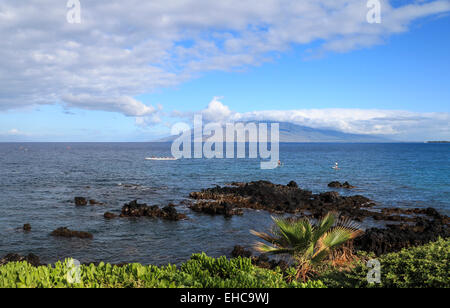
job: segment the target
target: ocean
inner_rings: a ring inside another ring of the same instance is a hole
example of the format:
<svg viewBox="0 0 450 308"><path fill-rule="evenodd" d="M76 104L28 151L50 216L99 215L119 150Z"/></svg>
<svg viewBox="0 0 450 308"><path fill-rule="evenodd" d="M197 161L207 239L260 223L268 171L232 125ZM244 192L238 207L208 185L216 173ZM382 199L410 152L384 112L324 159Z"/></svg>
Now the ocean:
<svg viewBox="0 0 450 308"><path fill-rule="evenodd" d="M236 181L243 182L258 180L266 180L283 185L293 180L302 188L318 192L330 191L326 184L332 181L347 181L358 188L349 191L337 190L343 194L360 194L372 199L381 207L400 207L404 208L433 207L444 214L450 215L450 144L280 144L280 157L283 167L272 170L261 170L259 159L183 159L176 161L145 161L146 156L170 156L170 144L164 143L0 143L0 256L13 253L38 255L44 264L71 257L83 262L136 262L159 265L171 263L176 264L187 260L192 253L205 252L211 256L229 255L235 244L250 246L255 240L248 230L267 230L271 225L270 213L246 210L243 216L226 219L222 216L215 217L194 213L183 204L176 208L189 216L187 220L173 222L144 218L135 219L123 218L104 220L103 215L106 211L119 213L123 204L136 199L143 203L164 206L171 202L177 204L187 199L190 192ZM55 229L62 226L76 230L92 232L94 240L53 238L49 234ZM103 202L104 206L75 207L73 201L76 195ZM21 228L26 223L31 223L32 231L26 234ZM339 162L340 170L331 169L335 162Z"/></svg>

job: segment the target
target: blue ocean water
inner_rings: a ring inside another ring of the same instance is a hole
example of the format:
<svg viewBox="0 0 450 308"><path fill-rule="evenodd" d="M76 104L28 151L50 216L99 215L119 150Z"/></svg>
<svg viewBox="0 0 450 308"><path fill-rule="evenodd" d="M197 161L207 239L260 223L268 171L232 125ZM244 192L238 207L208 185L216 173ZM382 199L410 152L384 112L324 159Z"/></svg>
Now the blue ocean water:
<svg viewBox="0 0 450 308"><path fill-rule="evenodd" d="M384 207L434 207L445 214L450 215L450 144L281 144L280 151L283 167L272 170L261 170L258 159L184 159L176 161L145 161L146 156L170 156L170 143L0 143L0 256L11 252L23 254L33 253L41 257L41 262L53 262L68 257L76 258L82 262L103 261L115 263L124 262L138 262L149 264L179 263L188 259L191 254L204 251L212 256L228 255L235 244L250 245L256 240L248 230L266 230L271 224L270 214L260 211L246 211L244 216L227 219L194 213L182 205L177 210L188 214L188 221L169 222L144 218L105 220L102 215L107 211L119 213L123 203L136 199L149 204L166 205L170 202L179 203L188 197L189 192L237 181L267 180L283 185L294 179L301 187L317 192L329 191L327 184L333 180L348 181L359 188L350 192L339 191L343 194L363 194ZM50 232L61 226L93 233L94 240L62 239L49 236ZM102 206L75 207L72 200L76 196L82 196L106 203ZM20 227L25 223L32 224L32 232L24 233ZM337 161L342 169L337 171L330 168Z"/></svg>

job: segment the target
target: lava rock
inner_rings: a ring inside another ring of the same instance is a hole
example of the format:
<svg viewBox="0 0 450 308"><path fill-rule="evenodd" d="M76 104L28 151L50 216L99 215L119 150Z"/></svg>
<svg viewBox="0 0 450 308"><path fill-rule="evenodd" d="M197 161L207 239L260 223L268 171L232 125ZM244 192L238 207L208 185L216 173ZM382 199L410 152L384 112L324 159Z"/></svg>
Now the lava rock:
<svg viewBox="0 0 450 308"><path fill-rule="evenodd" d="M104 203L96 201L97 200L92 199L90 201L89 199L89 204L92 205L104 205Z"/></svg>
<svg viewBox="0 0 450 308"><path fill-rule="evenodd" d="M243 215L243 210L238 208L227 202L215 201L217 202L197 202L191 205L190 207L193 211L210 215L222 215L229 218L235 215Z"/></svg>
<svg viewBox="0 0 450 308"><path fill-rule="evenodd" d="M81 197L75 197L74 200L75 205L78 206L86 206L88 203L86 199L87 198Z"/></svg>
<svg viewBox="0 0 450 308"><path fill-rule="evenodd" d="M104 218L107 219L113 219L117 217L117 215L109 212L105 212L107 213L104 213Z"/></svg>
<svg viewBox="0 0 450 308"><path fill-rule="evenodd" d="M124 205L122 209L120 217L141 217L160 218L168 220L175 221L181 220L186 218L186 215L178 213L173 204L168 205L162 209L155 205L153 206L149 206L146 204L140 204L135 200L129 203Z"/></svg>
<svg viewBox="0 0 450 308"><path fill-rule="evenodd" d="M439 237L446 238L450 236L450 230L449 225L442 220L430 220L422 218L417 218L417 223L413 225L406 224L396 225L388 225L386 229L372 228L368 230L360 237L354 239L354 247L359 250L373 252L377 255L400 251L401 249L425 244L432 241L436 241Z"/></svg>
<svg viewBox="0 0 450 308"><path fill-rule="evenodd" d="M252 256L252 252L239 245L236 245L233 249L232 253L231 254L233 258L243 257L244 258L248 258Z"/></svg>
<svg viewBox="0 0 450 308"><path fill-rule="evenodd" d="M231 256L234 258L242 257L243 258L251 258L252 264L261 268L269 269L273 270L280 266L281 271L285 271L289 266L286 262L282 260L278 260L270 259L267 255L263 254L254 257L252 251L246 249L240 245L236 245L233 249Z"/></svg>
<svg viewBox="0 0 450 308"><path fill-rule="evenodd" d="M27 262L33 266L37 266L41 265L39 257L31 253L28 256L24 257L20 255L16 254L9 254L4 257L0 259L0 266L4 265L11 262L22 262L26 261Z"/></svg>
<svg viewBox="0 0 450 308"><path fill-rule="evenodd" d="M82 231L73 231L69 229L66 227L60 227L52 232L51 235L57 237L61 237L72 238L74 237L82 239L93 239L93 235L91 233Z"/></svg>
<svg viewBox="0 0 450 308"><path fill-rule="evenodd" d="M353 186L348 182L344 182L343 184L338 181L334 181L330 183L329 182L328 187L333 188L339 188L352 189L356 187L354 186Z"/></svg>
<svg viewBox="0 0 450 308"><path fill-rule="evenodd" d="M186 217L186 215L178 213L173 204L169 204L169 205L163 208L159 217L163 218L167 220L176 221L187 218Z"/></svg>
<svg viewBox="0 0 450 308"><path fill-rule="evenodd" d="M275 213L300 213L309 212L312 217L319 217L324 215L331 211L344 211L346 216L355 217L361 220L373 214L368 211L364 211L363 207L368 208L374 205L371 200L362 196L351 196L347 197L341 196L336 192L329 192L321 194L313 194L311 191L300 189L296 183L292 181L287 185L277 185L266 181L249 182L237 185L220 187L220 186L191 193L190 198L198 201L193 205L189 207L193 210L213 215L223 215L227 216L234 213L229 210L231 205L233 210L247 208L251 209L264 210Z"/></svg>
<svg viewBox="0 0 450 308"><path fill-rule="evenodd" d="M288 183L287 186L288 187L295 188L299 188L298 184L294 181L292 181Z"/></svg>

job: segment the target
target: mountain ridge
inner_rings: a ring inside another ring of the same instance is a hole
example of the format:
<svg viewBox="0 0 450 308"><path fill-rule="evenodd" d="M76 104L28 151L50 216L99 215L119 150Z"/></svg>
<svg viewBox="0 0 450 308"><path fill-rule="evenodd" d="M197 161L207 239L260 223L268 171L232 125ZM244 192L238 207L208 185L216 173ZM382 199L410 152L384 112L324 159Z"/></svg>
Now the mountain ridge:
<svg viewBox="0 0 450 308"><path fill-rule="evenodd" d="M318 129L286 122L280 122L280 143L343 143L347 142L352 143L372 143L393 142L393 140L377 135L353 134L330 129ZM153 142L172 142L179 136L167 136L167 137L156 140ZM270 125L272 122L259 121L257 122L236 122L246 124L251 123L260 124L264 123L268 124L269 138L270 136ZM209 136L204 136L204 141L208 139ZM246 141L248 142L248 136L246 136ZM191 129L192 137L193 135L192 131Z"/></svg>

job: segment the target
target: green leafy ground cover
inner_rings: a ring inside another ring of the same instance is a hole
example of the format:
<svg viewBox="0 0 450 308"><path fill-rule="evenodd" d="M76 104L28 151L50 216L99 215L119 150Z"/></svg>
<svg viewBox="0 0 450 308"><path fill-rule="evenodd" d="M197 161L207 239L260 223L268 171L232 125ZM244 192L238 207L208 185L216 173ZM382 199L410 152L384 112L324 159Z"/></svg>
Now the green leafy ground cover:
<svg viewBox="0 0 450 308"><path fill-rule="evenodd" d="M400 252L386 255L378 258L381 264L381 284L368 284L366 277L369 270L366 265L367 256L356 263L355 267L345 271L330 267L323 268L315 278L307 283L302 283L295 281L290 281L295 274L295 268L291 268L286 272L259 268L251 264L251 260L246 258L238 258L229 260L224 257L218 258L211 258L203 254L193 255L190 260L178 267L171 265L161 267L132 264L120 267L102 263L97 266L91 265L81 265L79 269L79 283L72 283L77 277L77 273L71 265L70 259L50 266L34 267L25 262L9 263L0 267L0 288L18 288L22 287L35 288L171 288L183 287L190 288L290 288L361 287L450 287L450 267L449 263L450 251L450 239L441 239L423 246L405 249Z"/></svg>

